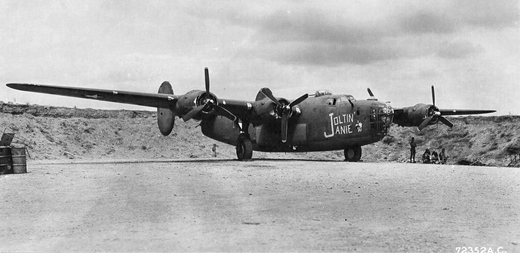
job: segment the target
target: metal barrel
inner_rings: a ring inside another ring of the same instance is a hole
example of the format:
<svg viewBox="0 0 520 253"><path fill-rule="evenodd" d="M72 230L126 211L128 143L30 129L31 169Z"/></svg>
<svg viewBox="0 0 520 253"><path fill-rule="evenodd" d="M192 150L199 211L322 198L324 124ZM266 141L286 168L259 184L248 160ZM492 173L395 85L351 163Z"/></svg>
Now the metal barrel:
<svg viewBox="0 0 520 253"><path fill-rule="evenodd" d="M15 147L11 148L12 158L12 165L13 173L16 174L20 174L27 173L26 156L26 149L25 147L21 148L13 148Z"/></svg>
<svg viewBox="0 0 520 253"><path fill-rule="evenodd" d="M6 146L0 146L0 175L3 174L7 174L12 173L12 157L11 148Z"/></svg>

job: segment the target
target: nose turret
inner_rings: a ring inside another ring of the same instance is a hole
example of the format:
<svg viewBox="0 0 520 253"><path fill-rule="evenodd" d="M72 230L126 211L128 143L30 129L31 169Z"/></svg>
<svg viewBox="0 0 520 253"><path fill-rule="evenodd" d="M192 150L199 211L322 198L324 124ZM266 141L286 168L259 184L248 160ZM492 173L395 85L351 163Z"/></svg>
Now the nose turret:
<svg viewBox="0 0 520 253"><path fill-rule="evenodd" d="M393 121L394 111L390 104L387 103L386 102L382 108L382 114L381 118L382 120L385 124L388 129Z"/></svg>
<svg viewBox="0 0 520 253"><path fill-rule="evenodd" d="M370 123L371 127L370 128L374 137L380 138L384 137L387 133L390 126L393 121L394 111L392 107L388 104L374 101L371 106L370 117Z"/></svg>

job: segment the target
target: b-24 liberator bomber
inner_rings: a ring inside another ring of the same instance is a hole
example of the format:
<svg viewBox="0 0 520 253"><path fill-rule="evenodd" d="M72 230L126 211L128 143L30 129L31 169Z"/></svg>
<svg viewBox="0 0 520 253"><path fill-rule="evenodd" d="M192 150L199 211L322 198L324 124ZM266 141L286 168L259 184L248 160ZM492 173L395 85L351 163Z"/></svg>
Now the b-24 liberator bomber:
<svg viewBox="0 0 520 253"><path fill-rule="evenodd" d="M311 95L305 94L293 100L274 96L269 88L261 88L254 101L246 101L220 98L210 92L209 71L205 68L205 90L193 90L181 95L175 95L170 83L166 81L162 83L157 93L144 93L125 91L17 83L9 83L7 86L18 90L68 96L80 98L138 105L157 108L158 127L163 136L168 136L174 128L175 117L182 118L185 122L191 119L200 121L202 133L212 139L236 146L237 160L251 160L253 151L276 152L302 152L344 150L345 161L359 161L362 155L362 146L380 141L388 132L391 123L403 126L417 127L421 130L430 125L440 122L450 127L454 126L442 115L461 115L491 113L495 110L441 110L435 104L435 95L433 85L432 90L433 104L417 104L413 106L401 108L393 108L387 103L379 102L374 96L370 89L366 89L371 97L365 100L356 100L352 95L334 94L325 90L320 90Z"/></svg>

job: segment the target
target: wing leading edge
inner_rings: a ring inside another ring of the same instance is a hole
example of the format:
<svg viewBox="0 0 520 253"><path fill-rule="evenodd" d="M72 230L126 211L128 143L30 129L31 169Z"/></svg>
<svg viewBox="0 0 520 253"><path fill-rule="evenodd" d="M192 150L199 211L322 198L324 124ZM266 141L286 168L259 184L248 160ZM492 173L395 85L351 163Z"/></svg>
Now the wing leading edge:
<svg viewBox="0 0 520 253"><path fill-rule="evenodd" d="M440 109L441 114L444 115L469 115L480 114L493 113L497 111L495 110L468 110L450 109Z"/></svg>
<svg viewBox="0 0 520 253"><path fill-rule="evenodd" d="M10 83L7 86L14 89L33 92L50 94L96 100L145 106L159 108L169 108L175 105L178 98L178 96L167 94L144 93L124 91L113 90L95 89L75 87L56 86L36 84Z"/></svg>
<svg viewBox="0 0 520 253"><path fill-rule="evenodd" d="M7 86L14 89L24 91L65 96L94 100L137 105L158 108L165 108L173 110L177 116L181 117L193 108L195 101L203 91L195 91L189 92L183 95L177 95L162 93L145 93L125 91L87 88L75 87L57 86L37 84L17 83L8 83ZM243 119L248 119L251 115L252 106L251 102L236 100L218 99L220 105L233 114ZM223 114L218 112L216 114Z"/></svg>

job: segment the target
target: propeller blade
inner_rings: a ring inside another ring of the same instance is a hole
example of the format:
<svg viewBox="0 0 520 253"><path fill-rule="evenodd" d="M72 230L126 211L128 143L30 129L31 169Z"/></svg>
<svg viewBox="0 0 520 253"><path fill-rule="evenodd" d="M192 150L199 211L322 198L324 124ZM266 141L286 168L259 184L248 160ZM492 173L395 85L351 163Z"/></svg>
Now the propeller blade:
<svg viewBox="0 0 520 253"><path fill-rule="evenodd" d="M370 97L375 97L370 88L367 88L368 94L369 92Z"/></svg>
<svg viewBox="0 0 520 253"><path fill-rule="evenodd" d="M308 94L305 94L303 95L289 104L289 108L290 106L291 108L296 105L297 105L302 102L306 99L308 98Z"/></svg>
<svg viewBox="0 0 520 253"><path fill-rule="evenodd" d="M205 68L205 85L206 93L209 93L210 87L209 75L209 71L208 68Z"/></svg>
<svg viewBox="0 0 520 253"><path fill-rule="evenodd" d="M236 121L237 117L232 113L228 110L221 106L217 106L218 114L223 116L233 121Z"/></svg>
<svg viewBox="0 0 520 253"><path fill-rule="evenodd" d="M435 107L435 96L434 87L432 84L431 88L432 92L432 98L433 104Z"/></svg>
<svg viewBox="0 0 520 253"><path fill-rule="evenodd" d="M431 116L427 118L418 126L419 130L421 130L428 126L428 125L433 118L433 116Z"/></svg>
<svg viewBox="0 0 520 253"><path fill-rule="evenodd" d="M268 88L262 88L261 91L262 93L278 106L281 106L280 102L274 97L270 89Z"/></svg>
<svg viewBox="0 0 520 253"><path fill-rule="evenodd" d="M182 117L185 122L191 119L192 118L201 111L202 111L207 104L203 104L205 105L201 105L188 112L187 114Z"/></svg>
<svg viewBox="0 0 520 253"><path fill-rule="evenodd" d="M288 124L288 117L289 115L284 113L282 116L281 123L281 140L283 143L287 142L287 138Z"/></svg>
<svg viewBox="0 0 520 253"><path fill-rule="evenodd" d="M369 100L378 101L378 100L374 95L370 88L367 88L367 90L370 96Z"/></svg>
<svg viewBox="0 0 520 253"><path fill-rule="evenodd" d="M449 127L452 128L453 126L453 124L445 118L441 116L439 116L438 119L443 123Z"/></svg>

